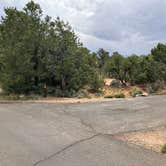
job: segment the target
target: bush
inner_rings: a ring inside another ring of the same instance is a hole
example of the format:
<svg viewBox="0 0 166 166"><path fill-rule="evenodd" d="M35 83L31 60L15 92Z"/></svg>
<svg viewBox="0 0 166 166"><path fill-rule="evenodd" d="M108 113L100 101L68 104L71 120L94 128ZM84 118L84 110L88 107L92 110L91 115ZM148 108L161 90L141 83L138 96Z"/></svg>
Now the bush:
<svg viewBox="0 0 166 166"><path fill-rule="evenodd" d="M149 86L146 88L146 92L150 94L154 93L155 92L151 86Z"/></svg>
<svg viewBox="0 0 166 166"><path fill-rule="evenodd" d="M122 93L118 93L120 94L115 94L114 97L117 98L125 98L125 95Z"/></svg>
<svg viewBox="0 0 166 166"><path fill-rule="evenodd" d="M39 96L34 94L29 95L25 95L21 94L21 95L16 94L12 94L8 95L4 94L5 95L0 95L0 100L35 100L39 99Z"/></svg>
<svg viewBox="0 0 166 166"><path fill-rule="evenodd" d="M108 95L103 98L125 98L125 95L123 93L119 93L119 94L112 95Z"/></svg>
<svg viewBox="0 0 166 166"><path fill-rule="evenodd" d="M166 144L164 144L161 150L161 152L165 154L166 152Z"/></svg>
<svg viewBox="0 0 166 166"><path fill-rule="evenodd" d="M99 78L98 74L97 73L93 73L93 75L90 75L89 78L89 83L91 91L93 91L95 94L95 92L99 92L101 87L102 87L104 83L103 80L104 79Z"/></svg>
<svg viewBox="0 0 166 166"><path fill-rule="evenodd" d="M159 81L157 81L154 83L152 83L149 85L148 86L146 89L147 92L150 93L154 93L158 91L159 89L163 89L165 85L165 82L163 81L157 80Z"/></svg>
<svg viewBox="0 0 166 166"><path fill-rule="evenodd" d="M104 98L113 98L113 95L106 95L108 96L104 96Z"/></svg>
<svg viewBox="0 0 166 166"><path fill-rule="evenodd" d="M110 87L114 88L118 88L122 85L121 84L119 80L113 80L110 85Z"/></svg>
<svg viewBox="0 0 166 166"><path fill-rule="evenodd" d="M163 89L165 85L165 83L161 81L156 81L155 83L151 84L151 86L154 91L155 92L159 90L159 89Z"/></svg>
<svg viewBox="0 0 166 166"><path fill-rule="evenodd" d="M136 88L135 88L130 91L130 95L133 97L137 97L135 96L140 95L143 93L140 89Z"/></svg>
<svg viewBox="0 0 166 166"><path fill-rule="evenodd" d="M76 94L75 92L75 96L74 94L73 97L82 98L89 98L88 91L86 89L83 89L79 90Z"/></svg>

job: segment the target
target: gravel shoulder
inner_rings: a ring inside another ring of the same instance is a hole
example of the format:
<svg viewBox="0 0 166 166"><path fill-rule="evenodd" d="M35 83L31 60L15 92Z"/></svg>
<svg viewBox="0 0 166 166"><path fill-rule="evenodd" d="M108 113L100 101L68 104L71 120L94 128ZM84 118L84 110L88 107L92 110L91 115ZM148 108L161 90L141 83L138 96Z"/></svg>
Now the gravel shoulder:
<svg viewBox="0 0 166 166"><path fill-rule="evenodd" d="M122 134L117 135L116 138L125 142L137 145L142 147L156 152L161 153L162 146L166 143L166 128L164 127L160 127L152 129L149 130L133 132Z"/></svg>

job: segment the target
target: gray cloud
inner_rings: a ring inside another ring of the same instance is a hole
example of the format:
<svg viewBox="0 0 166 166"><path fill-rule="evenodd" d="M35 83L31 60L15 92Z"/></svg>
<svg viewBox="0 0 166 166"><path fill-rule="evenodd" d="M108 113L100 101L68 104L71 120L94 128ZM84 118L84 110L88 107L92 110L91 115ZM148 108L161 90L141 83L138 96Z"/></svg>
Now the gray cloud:
<svg viewBox="0 0 166 166"><path fill-rule="evenodd" d="M151 48L158 42L164 42L166 39L166 20L165 22L166 14L165 8L166 6L166 0L134 0L136 1L130 0L76 0L36 0L36 2L40 3L44 13L50 15L55 18L55 17L59 16L63 19L70 22L71 24L77 32L84 44L92 50L96 50L97 48L102 47L112 52L117 50L124 54L130 54L135 53L140 54L149 53ZM13 5L22 8L28 0L0 0L0 12L2 15L2 7Z"/></svg>

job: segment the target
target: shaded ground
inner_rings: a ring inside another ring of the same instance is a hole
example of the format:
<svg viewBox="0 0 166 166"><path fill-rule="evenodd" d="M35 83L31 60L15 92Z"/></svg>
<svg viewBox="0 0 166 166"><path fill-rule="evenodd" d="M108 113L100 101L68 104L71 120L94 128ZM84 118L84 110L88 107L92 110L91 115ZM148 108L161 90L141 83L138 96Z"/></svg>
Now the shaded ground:
<svg viewBox="0 0 166 166"><path fill-rule="evenodd" d="M153 96L145 98L111 100L101 100L96 102L68 104L70 103L24 103L0 104L0 166L110 166L165 166L166 161L166 157L151 151L139 147L132 144L128 144L115 138L117 134L151 128L158 126L164 125L166 121L166 96Z"/></svg>

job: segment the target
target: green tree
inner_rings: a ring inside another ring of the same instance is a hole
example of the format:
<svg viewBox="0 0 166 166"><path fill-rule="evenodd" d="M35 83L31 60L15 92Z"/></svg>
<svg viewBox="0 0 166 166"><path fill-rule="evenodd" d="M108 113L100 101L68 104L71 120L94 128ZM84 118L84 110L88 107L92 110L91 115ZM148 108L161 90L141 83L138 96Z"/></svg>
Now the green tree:
<svg viewBox="0 0 166 166"><path fill-rule="evenodd" d="M152 54L154 58L157 62L166 64L166 45L161 43L157 43L159 44L154 48L151 50L151 54Z"/></svg>
<svg viewBox="0 0 166 166"><path fill-rule="evenodd" d="M6 16L1 18L3 19L2 20L0 26L0 39L1 61L2 65L1 70L1 80L5 89L12 92L22 92L28 91L31 85L31 78L33 74L33 69L32 71L33 65L30 58L32 58L27 51L28 47L28 45L24 44L27 42L26 39L25 31L27 30L27 22L28 18L26 14L23 12L18 11L16 8L9 8L5 9ZM28 86L27 82L29 82Z"/></svg>
<svg viewBox="0 0 166 166"><path fill-rule="evenodd" d="M158 62L157 68L160 70L160 80L165 80L166 82L166 44L159 43L156 47L151 50L151 52L153 59L157 62Z"/></svg>
<svg viewBox="0 0 166 166"><path fill-rule="evenodd" d="M70 91L77 91L85 85L91 84L90 78L92 78L95 70L98 64L97 57L90 53L88 49L83 47L71 26L58 18L52 21L51 17L47 16L43 19L41 7L33 1L29 1L21 12L15 8L4 9L6 14L2 19L0 25L0 40L1 72L1 82L4 89L10 92L17 93L40 92L43 88L44 84L55 89L61 89L61 95L64 96ZM93 67L92 63L95 64Z"/></svg>
<svg viewBox="0 0 166 166"><path fill-rule="evenodd" d="M130 55L132 56L126 57L126 63L127 63L126 65L128 66L127 77L128 77L127 80L131 85L134 85L138 80L139 75L142 71L141 69L140 60L139 56L135 55Z"/></svg>
<svg viewBox="0 0 166 166"><path fill-rule="evenodd" d="M106 51L102 48L100 48L97 53L99 60L98 65L99 63L100 74L104 76L104 75L108 75L107 70L107 64L110 58L109 54L110 53Z"/></svg>
<svg viewBox="0 0 166 166"><path fill-rule="evenodd" d="M126 59L121 55L117 52L116 53L115 51L111 57L110 70L109 68L111 75L111 77L115 77L114 78L119 80L123 85L126 85L127 82L128 66L126 65L127 63Z"/></svg>

